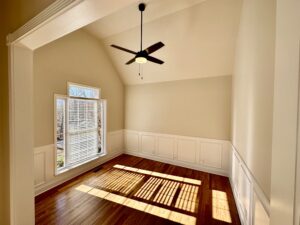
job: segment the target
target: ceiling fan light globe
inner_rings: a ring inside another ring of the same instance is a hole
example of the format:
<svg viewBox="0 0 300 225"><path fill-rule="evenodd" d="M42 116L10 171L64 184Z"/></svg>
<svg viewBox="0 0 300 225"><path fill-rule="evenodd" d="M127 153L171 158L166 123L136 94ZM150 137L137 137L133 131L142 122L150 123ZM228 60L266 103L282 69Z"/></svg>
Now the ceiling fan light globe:
<svg viewBox="0 0 300 225"><path fill-rule="evenodd" d="M136 63L143 64L147 62L147 58L143 57L136 57L135 60Z"/></svg>

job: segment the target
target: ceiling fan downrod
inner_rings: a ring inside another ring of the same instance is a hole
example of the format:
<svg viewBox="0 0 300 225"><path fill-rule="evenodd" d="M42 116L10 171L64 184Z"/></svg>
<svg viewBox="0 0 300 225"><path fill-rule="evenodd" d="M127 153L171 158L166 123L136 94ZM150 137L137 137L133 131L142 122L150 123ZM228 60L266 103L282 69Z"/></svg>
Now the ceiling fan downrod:
<svg viewBox="0 0 300 225"><path fill-rule="evenodd" d="M141 12L141 26L140 41L140 51L141 51L143 50L142 45L143 29L143 13L146 7L147 6L143 3L140 3L138 7L140 12Z"/></svg>

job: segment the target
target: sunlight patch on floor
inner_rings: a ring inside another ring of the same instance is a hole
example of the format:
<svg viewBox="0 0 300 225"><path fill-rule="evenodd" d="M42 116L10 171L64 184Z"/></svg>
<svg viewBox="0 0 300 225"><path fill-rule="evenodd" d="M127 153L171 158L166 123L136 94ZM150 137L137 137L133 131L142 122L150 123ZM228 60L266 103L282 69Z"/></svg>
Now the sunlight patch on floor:
<svg viewBox="0 0 300 225"><path fill-rule="evenodd" d="M186 184L182 184L181 190L177 199L175 207L180 209L192 212L195 212L197 198L198 192L198 187L193 185Z"/></svg>
<svg viewBox="0 0 300 225"><path fill-rule="evenodd" d="M142 174L149 175L156 177L166 178L166 179L183 182L196 185L201 185L201 180L199 180L178 176L166 174L152 171L140 169L132 167L129 167L122 165L117 164L113 166L113 167L118 169L130 171Z"/></svg>
<svg viewBox="0 0 300 225"><path fill-rule="evenodd" d="M175 207L179 209L192 212L196 212L197 197L199 188L197 186L168 180L161 179L161 178L152 177L146 181L143 185L136 193L134 196L146 200L151 200L154 202L165 205L171 206L177 190L180 192L176 201ZM155 191L159 188L158 192ZM156 193L155 195L154 197L154 193ZM151 199L153 196L153 200Z"/></svg>
<svg viewBox="0 0 300 225"><path fill-rule="evenodd" d="M159 191L156 195L153 201L158 203L166 205L171 206L172 201L178 188L180 183L174 181L166 180L165 180L162 182L162 186Z"/></svg>
<svg viewBox="0 0 300 225"><path fill-rule="evenodd" d="M212 215L214 219L222 221L229 223L232 223L232 220L230 214L228 201L226 192L214 190L212 190L212 209L213 215Z"/></svg>
<svg viewBox="0 0 300 225"><path fill-rule="evenodd" d="M172 204L176 193L178 192L178 197L174 203L176 208L194 213L196 210L198 190L199 189L197 185L201 185L201 181L199 180L172 175L156 172L145 170L138 169L133 167L129 167L117 164L118 165L113 166L121 172L128 171L145 175L151 176L139 189L134 195L135 197L140 198L144 200L150 200L156 203L169 206Z"/></svg>
<svg viewBox="0 0 300 225"><path fill-rule="evenodd" d="M95 188L93 188L87 185L82 184L75 188L77 190L81 192L89 194L109 201L122 205L153 215L162 218L175 222L188 225L195 225L196 223L196 218L192 216L177 212L167 209L149 204L145 203L112 193Z"/></svg>
<svg viewBox="0 0 300 225"><path fill-rule="evenodd" d="M132 191L135 187L144 177L144 175L133 173L127 171L113 170L101 175L97 181L93 183L93 186L97 186L103 188L108 189L112 191L117 191L122 193L127 194Z"/></svg>
<svg viewBox="0 0 300 225"><path fill-rule="evenodd" d="M140 198L147 200L149 200L154 193L157 188L158 188L162 181L162 179L151 177L151 178L147 180L134 196Z"/></svg>

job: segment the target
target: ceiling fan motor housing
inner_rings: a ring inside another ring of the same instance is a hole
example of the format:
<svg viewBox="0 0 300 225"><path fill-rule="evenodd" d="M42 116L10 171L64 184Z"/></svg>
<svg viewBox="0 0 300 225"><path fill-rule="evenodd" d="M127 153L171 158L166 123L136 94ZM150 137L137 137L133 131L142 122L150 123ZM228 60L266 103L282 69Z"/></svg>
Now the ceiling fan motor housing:
<svg viewBox="0 0 300 225"><path fill-rule="evenodd" d="M145 3L140 3L138 7L141 12L143 12L144 11L146 6Z"/></svg>
<svg viewBox="0 0 300 225"><path fill-rule="evenodd" d="M137 53L136 56L137 57L145 57L145 59L148 55L146 51L141 51Z"/></svg>

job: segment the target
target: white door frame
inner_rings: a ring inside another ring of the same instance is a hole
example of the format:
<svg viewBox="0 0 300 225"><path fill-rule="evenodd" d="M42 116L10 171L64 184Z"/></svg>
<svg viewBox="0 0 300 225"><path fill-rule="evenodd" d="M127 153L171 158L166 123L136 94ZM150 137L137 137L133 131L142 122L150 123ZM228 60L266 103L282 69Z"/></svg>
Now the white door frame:
<svg viewBox="0 0 300 225"><path fill-rule="evenodd" d="M131 4L138 2L138 0L57 0L39 14L13 33L8 35L7 42L9 49L9 113L10 117L9 121L10 143L10 223L14 225L24 224L29 225L34 224L34 175L33 138L34 138L33 129L33 51L38 48L87 25L99 19Z"/></svg>
<svg viewBox="0 0 300 225"><path fill-rule="evenodd" d="M275 58L274 102L273 111L272 169L271 170L271 202L270 200L271 210L270 219L271 225L295 225L295 220L296 181L296 165L298 133L297 129L299 118L298 104L299 102L299 60L300 19L300 1L290 0L276 0L276 35Z"/></svg>

